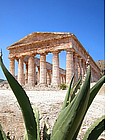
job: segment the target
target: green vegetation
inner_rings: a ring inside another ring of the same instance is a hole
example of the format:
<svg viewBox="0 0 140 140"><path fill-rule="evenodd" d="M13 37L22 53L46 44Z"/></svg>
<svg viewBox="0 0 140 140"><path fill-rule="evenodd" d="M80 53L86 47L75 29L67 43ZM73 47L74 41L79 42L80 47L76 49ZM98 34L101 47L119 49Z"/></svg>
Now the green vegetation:
<svg viewBox="0 0 140 140"><path fill-rule="evenodd" d="M61 83L63 84L60 84L60 89L65 90L66 90L67 86L65 83Z"/></svg>
<svg viewBox="0 0 140 140"><path fill-rule="evenodd" d="M105 77L103 76L91 89L90 86L91 70L89 65L87 72L87 76L86 74L85 80L81 86L81 78L74 86L73 82L74 80L74 76L73 76L69 86L68 89L62 108L56 121L53 127L52 133L50 135L47 125L48 124L44 122L43 137L44 140L76 140L78 134L83 121L87 111L93 100L102 86L105 81ZM20 106L23 116L25 124L26 129L26 133L24 139L27 140L38 140L42 139L40 135L39 124L40 126L39 119L39 112L35 109L34 108L34 112L29 99L25 91L15 78L12 76L3 63L1 56L0 59L0 65L9 84ZM94 124L89 129L86 134L84 138L84 140L97 140L97 139L104 130L105 128L105 117L103 116ZM2 129L1 124L0 127L0 140L7 140L7 139L3 130Z"/></svg>

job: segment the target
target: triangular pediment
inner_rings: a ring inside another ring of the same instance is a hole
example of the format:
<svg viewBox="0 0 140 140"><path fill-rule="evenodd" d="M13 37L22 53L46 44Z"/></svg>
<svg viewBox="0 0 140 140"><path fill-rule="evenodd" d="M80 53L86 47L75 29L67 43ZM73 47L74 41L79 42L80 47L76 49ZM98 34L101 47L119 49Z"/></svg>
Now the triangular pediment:
<svg viewBox="0 0 140 140"><path fill-rule="evenodd" d="M22 45L24 45L37 42L46 41L46 40L59 39L73 35L72 33L66 32L36 32L32 33L26 36L10 46L11 47Z"/></svg>

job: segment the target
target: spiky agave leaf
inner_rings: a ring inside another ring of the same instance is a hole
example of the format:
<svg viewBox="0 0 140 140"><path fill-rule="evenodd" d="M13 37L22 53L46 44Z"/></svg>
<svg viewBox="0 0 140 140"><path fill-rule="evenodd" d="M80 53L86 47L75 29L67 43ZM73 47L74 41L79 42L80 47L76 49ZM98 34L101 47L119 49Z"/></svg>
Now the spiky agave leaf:
<svg viewBox="0 0 140 140"><path fill-rule="evenodd" d="M0 65L9 84L13 92L16 97L21 109L23 116L24 120L27 133L28 139L29 140L37 140L37 126L34 115L33 110L31 106L31 104L29 100L28 96L27 96L25 91L15 78L11 75L12 74L8 71L3 63L2 58L2 56L0 56Z"/></svg>
<svg viewBox="0 0 140 140"><path fill-rule="evenodd" d="M75 97L78 90L79 89L80 89L82 78L80 77L78 81L79 82L75 82L77 83L72 87L70 94L69 102L71 102L74 98Z"/></svg>
<svg viewBox="0 0 140 140"><path fill-rule="evenodd" d="M5 133L2 128L2 127L0 123L0 140L7 140L7 138Z"/></svg>
<svg viewBox="0 0 140 140"><path fill-rule="evenodd" d="M74 79L74 74L70 82L70 84L68 88L68 89L64 102L62 106L62 109L66 107L73 99L76 95L77 90L79 89L81 84L82 78L80 77L78 81L78 83L77 81L75 85L73 85Z"/></svg>
<svg viewBox="0 0 140 140"><path fill-rule="evenodd" d="M86 132L84 136L83 140L97 140L98 138L105 129L105 116L100 117L102 118L97 119L93 125L91 125L91 126Z"/></svg>
<svg viewBox="0 0 140 140"><path fill-rule="evenodd" d="M70 82L70 84L68 88L67 95L66 93L65 99L62 106L62 110L69 104L69 100L71 91L74 78L74 74Z"/></svg>
<svg viewBox="0 0 140 140"><path fill-rule="evenodd" d="M44 120L43 126L44 124L43 129L43 140L50 140L50 135L51 135L50 131L50 127L47 120L45 122Z"/></svg>
<svg viewBox="0 0 140 140"><path fill-rule="evenodd" d="M39 116L40 118L39 111L36 107L33 107L33 110L36 122L37 126L37 140L40 140L40 123Z"/></svg>
<svg viewBox="0 0 140 140"><path fill-rule="evenodd" d="M97 82L90 90L90 95L88 103L87 109L85 113L86 115L86 113L94 99L98 93L102 86L105 82L105 76L104 76L100 78ZM73 138L73 140L76 140L78 134L81 126L82 124L82 120L80 125L79 123L79 127L78 127L76 132ZM83 118L84 120L84 117Z"/></svg>
<svg viewBox="0 0 140 140"><path fill-rule="evenodd" d="M94 99L101 88L102 86L105 82L105 76L104 76L100 78L97 82L90 90L90 96L88 105L87 109L87 111L89 107Z"/></svg>
<svg viewBox="0 0 140 140"><path fill-rule="evenodd" d="M57 120L54 125L51 137L51 140L71 140L73 137L78 127L81 122L87 108L89 98L90 84L91 70L89 66L87 73L85 81L79 91L79 92L71 102L61 111L57 119Z"/></svg>

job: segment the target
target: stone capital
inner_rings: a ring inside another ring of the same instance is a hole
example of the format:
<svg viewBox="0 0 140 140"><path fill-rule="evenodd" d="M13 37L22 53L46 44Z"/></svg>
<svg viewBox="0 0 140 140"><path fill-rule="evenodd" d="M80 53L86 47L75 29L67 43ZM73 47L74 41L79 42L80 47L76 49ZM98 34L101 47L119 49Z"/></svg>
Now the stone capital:
<svg viewBox="0 0 140 140"><path fill-rule="evenodd" d="M59 54L61 52L58 50L56 51L52 51L53 54Z"/></svg>
<svg viewBox="0 0 140 140"><path fill-rule="evenodd" d="M76 53L74 53L73 57L76 58L78 58L80 56Z"/></svg>
<svg viewBox="0 0 140 140"><path fill-rule="evenodd" d="M35 57L36 55L36 53L30 53L29 56L32 57L30 56Z"/></svg>
<svg viewBox="0 0 140 140"><path fill-rule="evenodd" d="M47 49L39 49L38 51L37 49L37 54L47 54L49 53L45 50Z"/></svg>
<svg viewBox="0 0 140 140"><path fill-rule="evenodd" d="M22 59L26 56L21 55L17 58L20 59L24 60Z"/></svg>
<svg viewBox="0 0 140 140"><path fill-rule="evenodd" d="M9 57L8 58L12 60L17 58L16 57L15 55L9 55Z"/></svg>
<svg viewBox="0 0 140 140"><path fill-rule="evenodd" d="M12 57L8 59L12 60L10 61L17 59L14 57Z"/></svg>
<svg viewBox="0 0 140 140"><path fill-rule="evenodd" d="M41 55L44 56L48 54L44 53L40 53L40 57Z"/></svg>
<svg viewBox="0 0 140 140"><path fill-rule="evenodd" d="M74 52L72 48L70 48L65 50L67 51L65 52L69 53L73 53Z"/></svg>

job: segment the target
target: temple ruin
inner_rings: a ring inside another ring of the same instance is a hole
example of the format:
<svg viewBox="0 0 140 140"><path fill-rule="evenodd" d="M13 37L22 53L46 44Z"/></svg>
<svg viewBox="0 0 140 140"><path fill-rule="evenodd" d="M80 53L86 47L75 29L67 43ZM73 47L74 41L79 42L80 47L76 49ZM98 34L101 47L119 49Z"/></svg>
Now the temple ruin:
<svg viewBox="0 0 140 140"><path fill-rule="evenodd" d="M73 80L77 81L80 76L83 78L85 74L86 70L86 64L87 58L89 61L90 66L91 64L91 82L97 81L101 76L99 67L97 66L95 62L89 54L78 40L74 34L65 32L35 32L26 36L17 42L6 48L9 50L10 67L10 71L13 76L17 77L17 79L21 85L26 85L34 87L36 85L42 85L46 86L48 85L57 86L63 83L69 84L70 81L73 75L74 73L75 75L75 79ZM66 64L66 70L60 68L59 63L59 53L62 51L66 51ZM45 60L49 52L53 54L52 60L52 64L51 64ZM15 75L15 63L16 59L18 63L18 73L19 74ZM37 58L36 55L40 55L40 58Z"/></svg>

